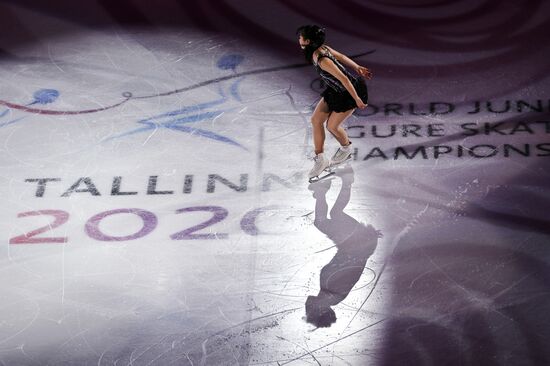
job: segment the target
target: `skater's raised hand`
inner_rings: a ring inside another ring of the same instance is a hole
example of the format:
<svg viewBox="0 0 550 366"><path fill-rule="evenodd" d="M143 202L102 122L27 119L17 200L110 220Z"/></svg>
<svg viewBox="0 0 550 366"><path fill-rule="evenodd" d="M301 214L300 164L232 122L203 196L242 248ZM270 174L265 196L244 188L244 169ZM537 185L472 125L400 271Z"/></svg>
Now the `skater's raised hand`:
<svg viewBox="0 0 550 366"><path fill-rule="evenodd" d="M357 66L356 71L358 74L365 78L369 80L372 78L372 74L371 70L363 66Z"/></svg>

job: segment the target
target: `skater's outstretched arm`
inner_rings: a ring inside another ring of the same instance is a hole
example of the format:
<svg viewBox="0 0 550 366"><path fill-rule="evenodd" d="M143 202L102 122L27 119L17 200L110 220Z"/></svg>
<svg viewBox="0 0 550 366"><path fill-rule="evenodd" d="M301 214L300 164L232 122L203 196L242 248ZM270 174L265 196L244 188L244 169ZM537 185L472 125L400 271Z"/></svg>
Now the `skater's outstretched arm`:
<svg viewBox="0 0 550 366"><path fill-rule="evenodd" d="M323 46L325 47L331 52L338 61L349 67L354 69L358 74L366 78L367 79L371 79L372 75L372 74L371 70L363 66L359 65L347 56L327 46Z"/></svg>
<svg viewBox="0 0 550 366"><path fill-rule="evenodd" d="M367 106L358 95L353 85L349 79L336 65L330 58L326 57L321 57L318 61L318 65L325 71L329 73L339 80L356 102L357 106L362 109Z"/></svg>

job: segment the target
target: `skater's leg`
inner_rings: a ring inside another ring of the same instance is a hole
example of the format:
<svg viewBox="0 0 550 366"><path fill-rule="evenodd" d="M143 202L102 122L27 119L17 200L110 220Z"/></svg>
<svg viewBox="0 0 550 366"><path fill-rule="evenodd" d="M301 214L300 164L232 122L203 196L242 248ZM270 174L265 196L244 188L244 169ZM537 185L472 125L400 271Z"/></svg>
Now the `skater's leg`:
<svg viewBox="0 0 550 366"><path fill-rule="evenodd" d="M322 98L317 105L312 115L311 120L313 131L314 148L315 148L314 166L310 171L308 175L311 183L317 177L328 167L330 162L323 154L324 150L325 132L324 124L330 115L330 111L326 102Z"/></svg>
<svg viewBox="0 0 550 366"><path fill-rule="evenodd" d="M314 142L315 154L323 153L324 150L325 132L324 124L329 117L330 113L327 103L321 98L316 107L311 118L311 120L313 131L313 138Z"/></svg>
<svg viewBox="0 0 550 366"><path fill-rule="evenodd" d="M344 112L332 112L328 119L328 129L331 134L335 137L342 146L346 146L349 145L349 141L347 133L341 125L354 111L354 109Z"/></svg>
<svg viewBox="0 0 550 366"><path fill-rule="evenodd" d="M334 154L330 161L331 166L337 165L347 160L351 157L351 148L349 139L347 134L343 127L341 126L344 121L348 117L352 114L354 110L353 109L345 112L335 113L331 113L328 120L328 127L329 131L333 134L340 144L341 146Z"/></svg>

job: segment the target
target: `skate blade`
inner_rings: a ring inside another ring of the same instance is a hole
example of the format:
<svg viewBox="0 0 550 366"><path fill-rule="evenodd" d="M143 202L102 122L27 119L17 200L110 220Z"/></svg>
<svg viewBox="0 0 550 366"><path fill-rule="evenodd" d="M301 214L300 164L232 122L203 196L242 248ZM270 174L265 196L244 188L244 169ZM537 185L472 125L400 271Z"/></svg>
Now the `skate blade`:
<svg viewBox="0 0 550 366"><path fill-rule="evenodd" d="M329 172L326 174L310 178L309 181L309 183L314 183L325 179L335 174L335 172Z"/></svg>

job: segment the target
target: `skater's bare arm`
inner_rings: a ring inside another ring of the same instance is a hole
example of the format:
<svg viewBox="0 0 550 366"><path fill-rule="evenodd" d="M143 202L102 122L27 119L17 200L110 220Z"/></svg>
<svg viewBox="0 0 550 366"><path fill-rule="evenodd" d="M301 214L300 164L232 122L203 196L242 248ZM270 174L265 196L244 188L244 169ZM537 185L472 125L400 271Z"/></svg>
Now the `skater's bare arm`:
<svg viewBox="0 0 550 366"><path fill-rule="evenodd" d="M318 65L324 70L328 72L339 80L356 102L358 107L362 109L366 107L366 104L361 100L356 91L353 85L346 75L339 69L333 61L326 57L324 57L318 60Z"/></svg>
<svg viewBox="0 0 550 366"><path fill-rule="evenodd" d="M354 69L357 73L364 77L370 80L372 76L372 72L367 68L363 66L359 65L347 56L327 46L325 46L334 56L338 61L349 67Z"/></svg>

